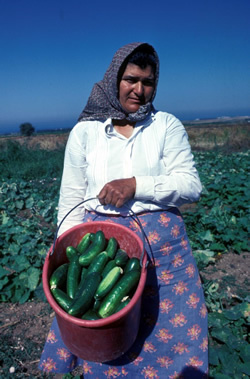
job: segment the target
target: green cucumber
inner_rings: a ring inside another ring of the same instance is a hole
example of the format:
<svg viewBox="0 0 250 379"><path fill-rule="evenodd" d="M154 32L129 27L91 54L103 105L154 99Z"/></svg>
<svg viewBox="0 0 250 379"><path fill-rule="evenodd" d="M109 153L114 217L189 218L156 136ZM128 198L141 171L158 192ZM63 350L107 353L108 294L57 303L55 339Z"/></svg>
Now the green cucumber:
<svg viewBox="0 0 250 379"><path fill-rule="evenodd" d="M126 252L126 251L122 249L118 249L118 250L115 256L115 261L117 266L119 266L124 267L126 264L129 258L129 257Z"/></svg>
<svg viewBox="0 0 250 379"><path fill-rule="evenodd" d="M95 312L98 311L99 307L100 307L101 301L100 299L96 299L94 300L93 309Z"/></svg>
<svg viewBox="0 0 250 379"><path fill-rule="evenodd" d="M81 318L85 320L96 320L100 319L100 318L94 310L91 309L89 310L85 313L84 314Z"/></svg>
<svg viewBox="0 0 250 379"><path fill-rule="evenodd" d="M87 268L86 267L82 267L81 275L80 279L80 283L82 283L85 279L87 275Z"/></svg>
<svg viewBox="0 0 250 379"><path fill-rule="evenodd" d="M84 287L82 286L84 286L84 282L87 276L87 269L86 267L82 267L81 275L80 278L80 282L77 289L75 294L74 299L78 297L79 297L79 296L82 291Z"/></svg>
<svg viewBox="0 0 250 379"><path fill-rule="evenodd" d="M82 267L79 262L79 257L80 256L77 255L73 256L69 264L69 266L67 274L67 285L66 285L68 297L69 296L72 300L74 297L79 284L82 268Z"/></svg>
<svg viewBox="0 0 250 379"><path fill-rule="evenodd" d="M77 249L72 246L67 246L66 251L66 255L69 261L71 261L71 260L74 256L78 256L78 252Z"/></svg>
<svg viewBox="0 0 250 379"><path fill-rule="evenodd" d="M130 302L131 298L127 296L127 297L124 298L126 299L122 299L118 306L115 310L115 313L119 312L121 309L125 308L126 304L127 306L129 302Z"/></svg>
<svg viewBox="0 0 250 379"><path fill-rule="evenodd" d="M95 233L95 235L94 240L87 250L79 257L79 261L82 266L88 266L92 261L99 253L103 251L106 245L106 240L104 234L101 230L100 230Z"/></svg>
<svg viewBox="0 0 250 379"><path fill-rule="evenodd" d="M92 272L97 272L101 273L106 265L109 258L107 252L105 251L101 252L92 260L92 261L87 270L87 272L88 274Z"/></svg>
<svg viewBox="0 0 250 379"><path fill-rule="evenodd" d="M140 260L138 258L134 257L133 257L129 259L124 269L124 273L126 273L133 270L137 270L140 271L141 269Z"/></svg>
<svg viewBox="0 0 250 379"><path fill-rule="evenodd" d="M121 275L122 275L123 271L120 267L117 266L108 272L108 273L103 279L99 285L97 289L94 297L96 298L94 299L100 299L104 297L114 286L117 282Z"/></svg>
<svg viewBox="0 0 250 379"><path fill-rule="evenodd" d="M100 274L98 272L95 272L88 274L82 286L79 296L74 299L72 303L68 312L71 316L79 316L85 313L89 308L94 298L94 295L98 286L100 282L101 278Z"/></svg>
<svg viewBox="0 0 250 379"><path fill-rule="evenodd" d="M83 254L89 246L91 242L90 237L90 233L86 233L82 238L78 244L76 248L79 253L79 254Z"/></svg>
<svg viewBox="0 0 250 379"><path fill-rule="evenodd" d="M93 242L95 237L95 233L90 233L90 241Z"/></svg>
<svg viewBox="0 0 250 379"><path fill-rule="evenodd" d="M65 263L57 267L52 274L49 281L50 288L53 289L57 287L61 287L66 283L67 277L67 273L69 265L69 263Z"/></svg>
<svg viewBox="0 0 250 379"><path fill-rule="evenodd" d="M115 267L116 267L116 265L115 260L112 260L108 261L108 262L104 268L101 274L103 278L107 275L109 271Z"/></svg>
<svg viewBox="0 0 250 379"><path fill-rule="evenodd" d="M105 297L102 302L98 311L98 314L103 318L110 316L113 314L123 298L128 295L131 290L138 284L140 277L140 272L136 270L127 273L123 275L113 288Z"/></svg>
<svg viewBox="0 0 250 379"><path fill-rule="evenodd" d="M68 311L72 302L72 300L65 292L58 288L53 288L55 289L51 289L51 292L53 296L58 304L63 310Z"/></svg>
<svg viewBox="0 0 250 379"><path fill-rule="evenodd" d="M113 237L111 237L108 242L108 244L105 250L107 252L110 259L114 259L116 252L117 252L118 244L117 240Z"/></svg>

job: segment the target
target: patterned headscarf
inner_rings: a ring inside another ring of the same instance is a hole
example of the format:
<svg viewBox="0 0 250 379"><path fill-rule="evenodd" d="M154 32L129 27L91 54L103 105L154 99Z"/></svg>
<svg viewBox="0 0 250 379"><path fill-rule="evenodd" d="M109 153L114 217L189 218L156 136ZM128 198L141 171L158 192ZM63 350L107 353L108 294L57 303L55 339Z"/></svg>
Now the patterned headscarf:
<svg viewBox="0 0 250 379"><path fill-rule="evenodd" d="M94 85L86 105L79 117L78 121L89 120L104 120L108 118L116 119L120 120L125 119L132 122L140 121L144 119L153 108L152 102L155 96L159 75L159 59L157 54L153 47L146 43L130 43L120 48L115 54L110 65L105 74L103 79ZM118 98L119 94L117 86L119 71L123 63L129 55L131 55L136 49L144 47L154 55L156 61L155 80L155 89L152 98L149 103L141 106L140 107L137 112L127 114L121 105Z"/></svg>

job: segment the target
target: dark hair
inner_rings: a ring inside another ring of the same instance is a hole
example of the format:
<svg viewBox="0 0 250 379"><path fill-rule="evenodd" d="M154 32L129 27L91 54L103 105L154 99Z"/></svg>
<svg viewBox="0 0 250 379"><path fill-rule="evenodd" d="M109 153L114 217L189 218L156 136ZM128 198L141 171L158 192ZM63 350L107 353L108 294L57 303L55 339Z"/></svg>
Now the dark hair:
<svg viewBox="0 0 250 379"><path fill-rule="evenodd" d="M132 63L138 65L140 68L145 69L149 64L153 69L155 73L156 67L156 61L155 56L151 53L138 50L140 51L136 51L135 53L128 57L128 59L126 63Z"/></svg>
<svg viewBox="0 0 250 379"><path fill-rule="evenodd" d="M149 49L144 46L142 47L137 49L131 54L126 59L121 66L119 71L117 80L118 86L120 82L123 74L126 68L128 63L130 63L134 64L138 66L142 69L145 69L148 65L152 67L155 75L157 63L154 53Z"/></svg>

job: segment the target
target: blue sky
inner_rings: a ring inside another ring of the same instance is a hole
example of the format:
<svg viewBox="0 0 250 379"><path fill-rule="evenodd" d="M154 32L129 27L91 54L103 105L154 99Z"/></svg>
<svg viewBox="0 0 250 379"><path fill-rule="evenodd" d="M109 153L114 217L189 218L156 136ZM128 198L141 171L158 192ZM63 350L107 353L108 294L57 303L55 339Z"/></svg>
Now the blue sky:
<svg viewBox="0 0 250 379"><path fill-rule="evenodd" d="M183 120L201 117L250 115L250 0L139 0L122 2L97 0L0 0L0 133L11 131L19 131L19 125L24 122L31 122L37 130L49 125L59 127L72 127L76 121L87 100L94 83L101 80L116 50L124 44L136 41L148 42L154 46L160 58L160 77L158 89L154 104L157 109L173 113Z"/></svg>

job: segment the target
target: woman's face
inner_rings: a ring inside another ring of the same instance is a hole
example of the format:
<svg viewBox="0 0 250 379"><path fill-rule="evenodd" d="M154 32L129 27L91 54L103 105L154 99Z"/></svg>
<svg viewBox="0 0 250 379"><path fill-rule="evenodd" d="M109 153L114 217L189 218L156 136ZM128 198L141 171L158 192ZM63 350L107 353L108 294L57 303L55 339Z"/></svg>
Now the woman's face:
<svg viewBox="0 0 250 379"><path fill-rule="evenodd" d="M119 100L122 107L127 113L133 113L137 111L141 105L148 103L151 99L154 92L155 87L155 83L154 72L152 67L148 65L145 69L143 69L136 65L131 63L128 63L124 72L121 79L119 86Z"/></svg>

